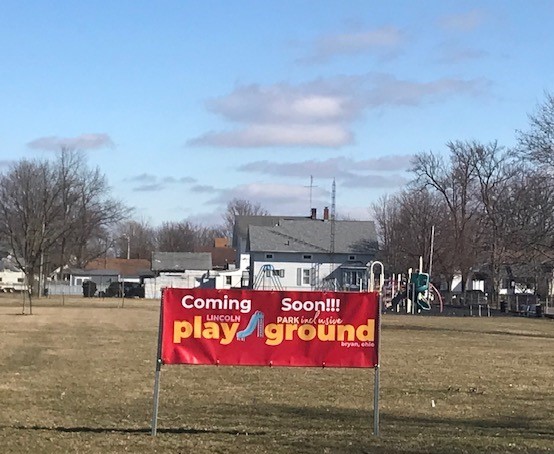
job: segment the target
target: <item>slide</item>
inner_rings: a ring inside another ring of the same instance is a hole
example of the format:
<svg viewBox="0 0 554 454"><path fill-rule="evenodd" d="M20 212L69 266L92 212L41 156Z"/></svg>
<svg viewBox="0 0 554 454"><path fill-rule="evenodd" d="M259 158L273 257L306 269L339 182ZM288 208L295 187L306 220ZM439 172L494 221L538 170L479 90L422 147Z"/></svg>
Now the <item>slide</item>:
<svg viewBox="0 0 554 454"><path fill-rule="evenodd" d="M257 333L258 337L263 337L264 321L264 314L260 311L256 311L252 316L246 328L236 333L237 340L244 341L246 337L250 336L257 329Z"/></svg>

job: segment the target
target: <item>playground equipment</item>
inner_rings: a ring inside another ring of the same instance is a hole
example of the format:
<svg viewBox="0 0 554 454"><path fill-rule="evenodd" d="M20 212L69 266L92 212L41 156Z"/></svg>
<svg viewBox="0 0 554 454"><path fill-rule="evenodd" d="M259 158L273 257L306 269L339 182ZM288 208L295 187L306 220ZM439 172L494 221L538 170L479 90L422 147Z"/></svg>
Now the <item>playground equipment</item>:
<svg viewBox="0 0 554 454"><path fill-rule="evenodd" d="M273 265L269 264L263 264L255 278L253 288L257 290L283 290L283 287L280 278L279 270L276 270Z"/></svg>
<svg viewBox="0 0 554 454"><path fill-rule="evenodd" d="M440 312L443 312L443 302L441 294L438 290L430 281L430 274L416 270L414 273L410 268L406 275L399 274L389 279L385 285L385 303L395 311L398 312L405 311L406 313L413 314L423 311L430 311L434 303L438 302ZM420 257L420 268L422 268L422 260Z"/></svg>

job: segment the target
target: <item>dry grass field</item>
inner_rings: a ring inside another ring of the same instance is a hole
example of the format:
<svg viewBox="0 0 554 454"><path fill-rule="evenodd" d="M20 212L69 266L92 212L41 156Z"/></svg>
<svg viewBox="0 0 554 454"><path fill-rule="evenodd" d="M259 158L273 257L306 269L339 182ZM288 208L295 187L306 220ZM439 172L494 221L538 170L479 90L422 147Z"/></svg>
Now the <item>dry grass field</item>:
<svg viewBox="0 0 554 454"><path fill-rule="evenodd" d="M62 302L54 297L39 301L32 316L20 315L20 299L2 295L0 302L0 453L128 452L143 453L457 453L554 452L554 320L514 318L383 316L381 392L381 438L372 436L372 402L373 374L372 370L344 369L166 366L162 370L158 437L150 436L158 312L157 301L126 300L123 308L120 300L72 298Z"/></svg>

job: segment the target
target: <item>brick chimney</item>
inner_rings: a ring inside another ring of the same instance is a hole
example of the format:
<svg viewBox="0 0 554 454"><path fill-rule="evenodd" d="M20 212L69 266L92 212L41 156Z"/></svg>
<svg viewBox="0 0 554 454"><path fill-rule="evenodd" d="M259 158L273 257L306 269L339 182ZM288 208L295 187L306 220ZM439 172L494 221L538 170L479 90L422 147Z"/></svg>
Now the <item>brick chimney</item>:
<svg viewBox="0 0 554 454"><path fill-rule="evenodd" d="M323 215L323 219L325 220L329 220L329 209L328 207L324 207Z"/></svg>
<svg viewBox="0 0 554 454"><path fill-rule="evenodd" d="M317 209L315 208L311 208L311 219L315 220L316 218L317 220Z"/></svg>
<svg viewBox="0 0 554 454"><path fill-rule="evenodd" d="M217 248L224 248L228 247L228 239L226 238L215 238L214 241L214 247Z"/></svg>

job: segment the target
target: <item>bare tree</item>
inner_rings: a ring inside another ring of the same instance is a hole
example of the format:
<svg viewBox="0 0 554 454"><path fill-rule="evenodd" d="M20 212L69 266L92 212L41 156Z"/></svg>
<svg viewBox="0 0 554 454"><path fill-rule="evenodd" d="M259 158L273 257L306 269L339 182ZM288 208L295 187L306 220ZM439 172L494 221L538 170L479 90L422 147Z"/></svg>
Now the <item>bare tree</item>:
<svg viewBox="0 0 554 454"><path fill-rule="evenodd" d="M452 252L456 260L457 271L462 273L462 289L465 289L465 282L473 265L477 262L479 226L479 207L475 197L477 188L473 158L468 144L464 142L448 142L449 160L448 164L440 155L431 152L418 154L414 160L413 171L415 175L413 187L426 187L431 189L441 196L445 209L445 217L448 221L449 231L452 236L450 243Z"/></svg>
<svg viewBox="0 0 554 454"><path fill-rule="evenodd" d="M108 188L103 177L97 171L89 171L84 160L74 157L76 165L64 166L60 164L66 154L62 153L59 162L21 160L0 176L0 232L8 241L16 262L24 272L30 289L34 292L38 292L37 276L41 277L48 262L48 258L65 257L65 253L77 257L95 237L93 236L120 218L124 212L123 206L109 198ZM32 297L29 293L29 310L32 314ZM66 252L56 250L63 245Z"/></svg>
<svg viewBox="0 0 554 454"><path fill-rule="evenodd" d="M195 231L196 241L196 247L208 247L213 246L215 238L228 238L225 231L223 227L219 226L197 226Z"/></svg>
<svg viewBox="0 0 554 454"><path fill-rule="evenodd" d="M9 171L0 178L0 198L3 202L0 206L0 231L7 240L13 253L14 259L25 274L28 287L32 289L35 283L35 277L38 273L44 252L63 234L64 230L60 224L61 216L60 207L58 203L58 190L55 183L55 174L47 162L22 160L11 167ZM29 311L32 315L32 298L29 292ZM22 312L25 313L25 300L24 298Z"/></svg>
<svg viewBox="0 0 554 454"><path fill-rule="evenodd" d="M197 228L187 221L180 222L165 222L156 230L156 236L157 250L164 252L193 252L197 244Z"/></svg>
<svg viewBox="0 0 554 454"><path fill-rule="evenodd" d="M434 246L435 251L434 266L436 274L443 274L451 277L453 254L449 253L449 246L445 247L445 239L449 238L448 226L444 221L445 205L438 195L424 188L414 191L403 191L393 196L384 197L372 207L381 245L380 251L381 257L393 273L401 273L418 266L419 257L423 257L425 266L429 266L431 243L431 234L434 225L437 233Z"/></svg>
<svg viewBox="0 0 554 454"><path fill-rule="evenodd" d="M156 230L150 223L144 220L140 221L132 220L128 220L118 225L113 234L114 235L113 244L116 256L121 258L144 259L151 260L152 252L156 250Z"/></svg>
<svg viewBox="0 0 554 454"><path fill-rule="evenodd" d="M83 154L76 151L66 149L62 151L56 164L63 196L62 205L64 216L64 223L71 225L70 234L62 238L67 244L71 262L77 266L82 267L91 260L104 254L109 246L109 230L122 220L128 217L130 210L120 202L110 197L108 185L106 179L100 172L98 168L91 169L86 164L86 159Z"/></svg>
<svg viewBox="0 0 554 454"><path fill-rule="evenodd" d="M477 184L476 202L480 208L479 229L480 262L487 264L491 285L493 302L497 304L500 286L501 270L509 262L514 243L511 232L508 226L513 215L513 204L508 201L507 197L513 189L516 176L525 170L512 151L498 146L497 142L482 144L475 142L465 143L465 148L471 160Z"/></svg>
<svg viewBox="0 0 554 454"><path fill-rule="evenodd" d="M528 131L518 131L518 137L520 148L520 153L525 157L538 164L547 165L552 169L554 166L554 96L548 93L546 93L544 102L538 106L535 113L529 115L530 127Z"/></svg>
<svg viewBox="0 0 554 454"><path fill-rule="evenodd" d="M235 216L239 215L243 216L254 215L269 215L270 213L258 203L249 201L244 199L234 198L227 205L226 211L223 215L224 225L223 227L228 238L232 236L235 220Z"/></svg>

